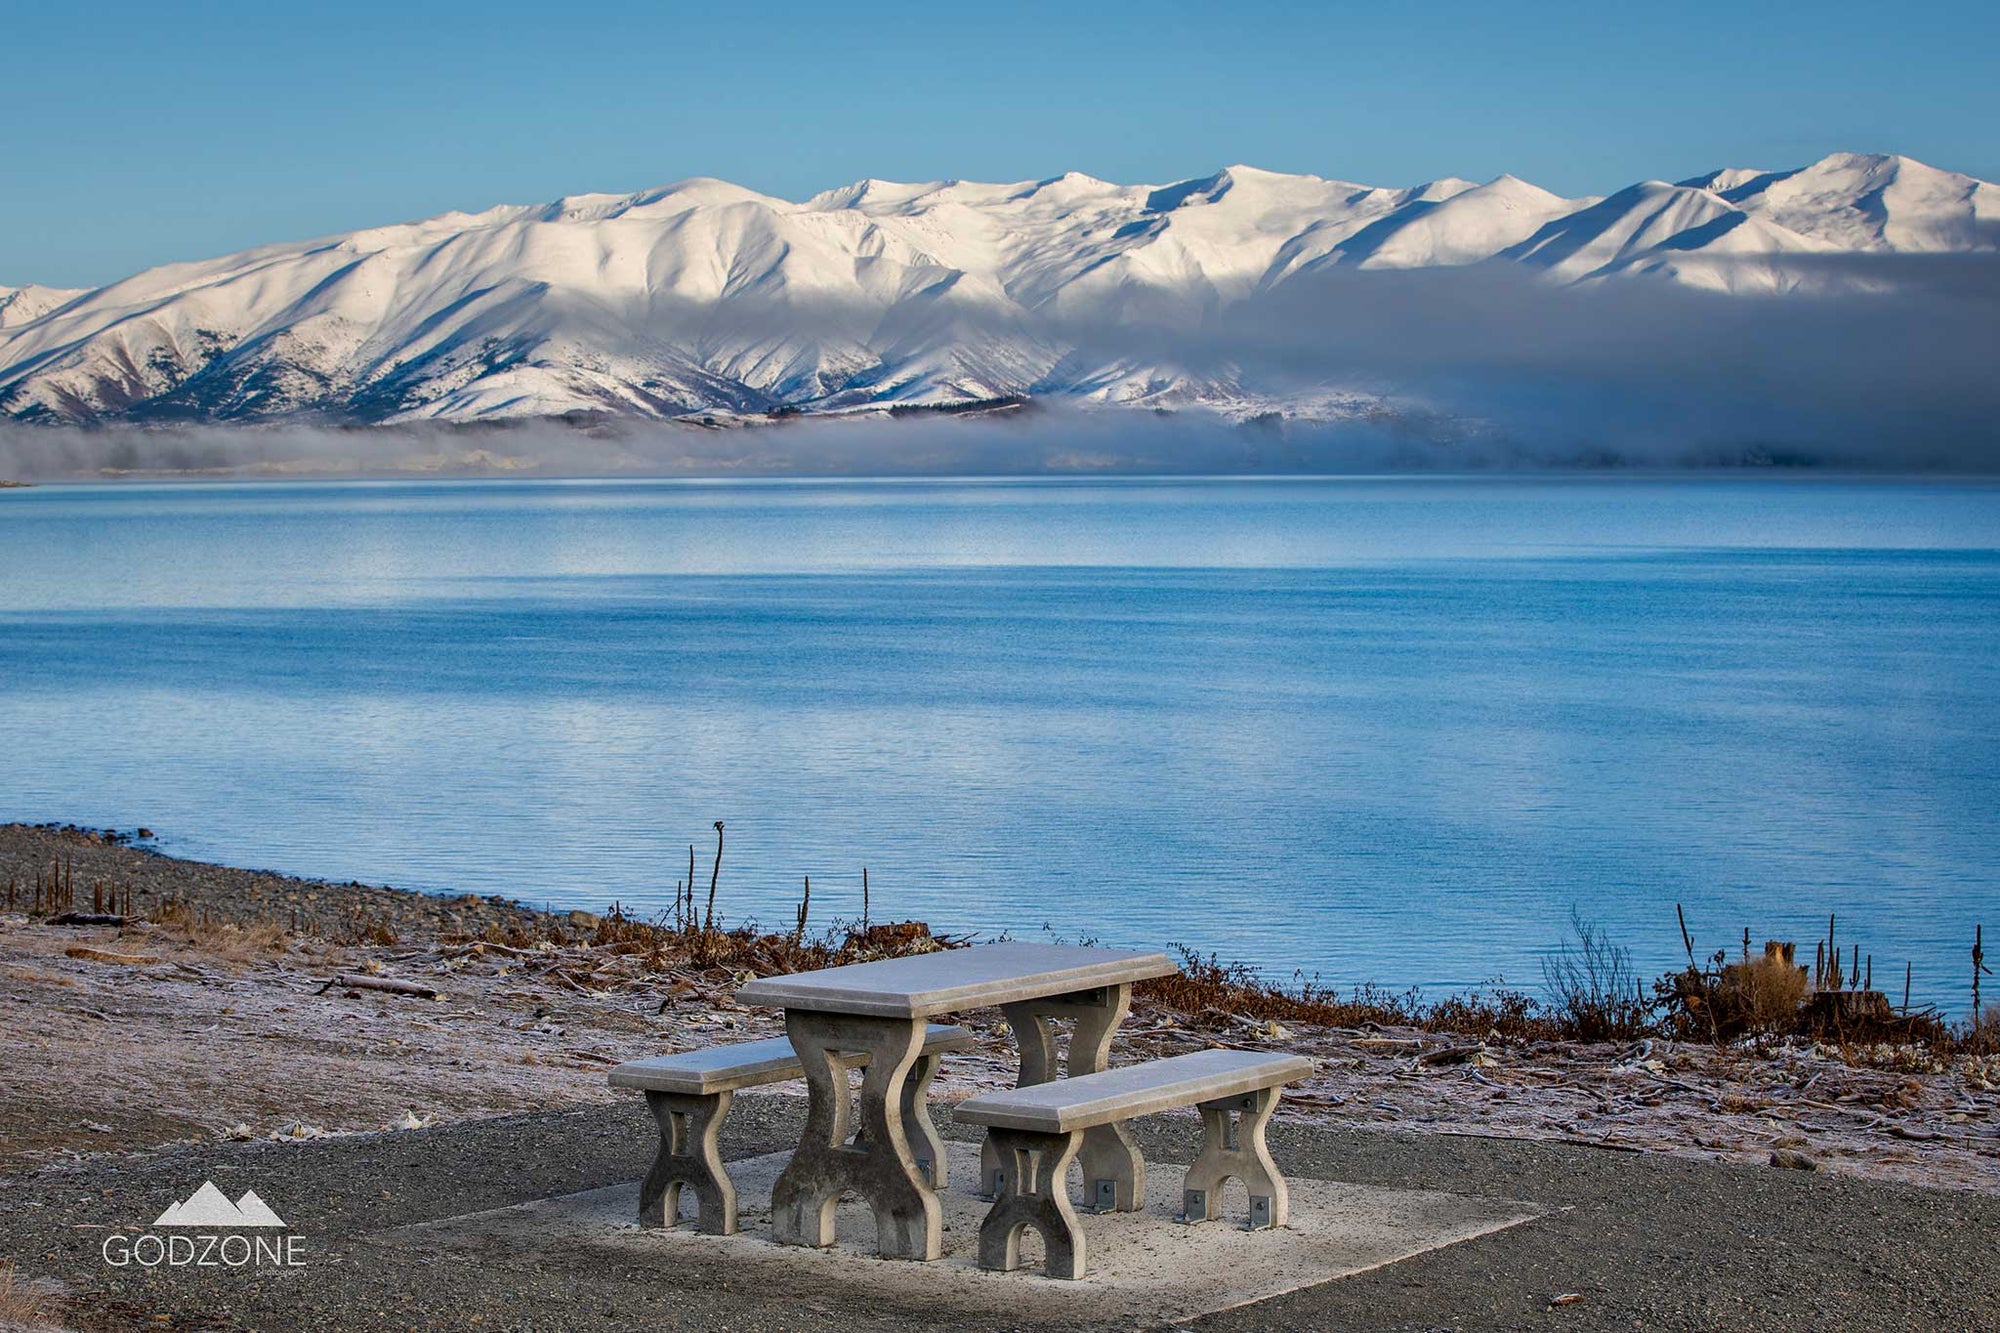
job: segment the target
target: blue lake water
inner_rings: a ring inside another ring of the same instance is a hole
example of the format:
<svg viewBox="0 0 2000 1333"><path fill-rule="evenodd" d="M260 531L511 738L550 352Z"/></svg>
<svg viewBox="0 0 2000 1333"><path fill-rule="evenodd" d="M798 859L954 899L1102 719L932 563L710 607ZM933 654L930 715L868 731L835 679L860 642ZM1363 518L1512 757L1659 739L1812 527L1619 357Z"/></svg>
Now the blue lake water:
<svg viewBox="0 0 2000 1333"><path fill-rule="evenodd" d="M665 905L696 841L704 892L716 818L729 825L719 902L726 917L789 924L806 873L818 922L860 914L859 870L869 866L876 919L918 917L946 930L1189 945L1284 975L1446 990L1504 978L1533 985L1574 904L1657 970L1681 955L1673 905L1683 902L1703 951L1766 935L1812 942L1835 911L1884 979L1914 960L1917 996L1962 1009L1973 923L2000 924L2000 485L1983 481L1429 477L1408 479L300 483L53 486L0 493L0 818L150 827L177 853L299 873L580 906Z"/></svg>

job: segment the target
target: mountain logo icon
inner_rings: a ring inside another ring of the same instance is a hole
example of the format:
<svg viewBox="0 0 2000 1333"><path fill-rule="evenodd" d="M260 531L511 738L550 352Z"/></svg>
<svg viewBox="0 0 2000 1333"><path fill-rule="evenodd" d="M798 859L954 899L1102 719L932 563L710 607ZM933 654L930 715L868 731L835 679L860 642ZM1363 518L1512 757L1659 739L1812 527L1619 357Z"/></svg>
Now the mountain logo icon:
<svg viewBox="0 0 2000 1333"><path fill-rule="evenodd" d="M288 1225L253 1191L247 1191L239 1200L232 1202L210 1181L206 1181L187 1201L173 1203L152 1224L156 1227L195 1227L213 1229L228 1229L282 1227Z"/></svg>

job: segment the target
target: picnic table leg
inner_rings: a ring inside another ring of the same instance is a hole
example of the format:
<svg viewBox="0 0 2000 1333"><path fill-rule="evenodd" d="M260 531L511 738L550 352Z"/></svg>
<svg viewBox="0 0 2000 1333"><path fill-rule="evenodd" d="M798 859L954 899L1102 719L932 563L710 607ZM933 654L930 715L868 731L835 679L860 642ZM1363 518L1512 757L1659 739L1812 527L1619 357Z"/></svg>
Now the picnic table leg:
<svg viewBox="0 0 2000 1333"><path fill-rule="evenodd" d="M840 1195L852 1190L868 1201L875 1212L879 1252L885 1257L931 1260L941 1257L942 1208L916 1163L905 1127L908 1079L921 1056L926 1026L924 1021L788 1010L787 1031L802 1064L810 1097L803 1141L773 1187L772 1237L780 1243L824 1247L835 1243L835 1214ZM859 1097L859 1134L848 1140L855 1119L846 1074L855 1061L843 1052L869 1055Z"/></svg>
<svg viewBox="0 0 2000 1333"><path fill-rule="evenodd" d="M948 1159L945 1145L931 1117L928 1094L941 1061L941 1055L925 1053L919 1055L903 1085L901 1097L901 1113L906 1140L918 1169L933 1190L944 1189L948 1183Z"/></svg>
<svg viewBox="0 0 2000 1333"><path fill-rule="evenodd" d="M1072 994L1000 1006L1017 1039L1022 1060L1017 1087L1037 1086L1060 1076L1079 1076L1107 1069L1111 1045L1132 1004L1129 983ZM1145 1197L1145 1170L1143 1156L1124 1124L1109 1124L1085 1131L1079 1157L1084 1169L1086 1204L1099 1212L1142 1210ZM982 1147L980 1191L986 1198L998 1198L1010 1182L1008 1157L989 1135ZM1052 1020L1074 1021L1066 1067L1059 1072Z"/></svg>

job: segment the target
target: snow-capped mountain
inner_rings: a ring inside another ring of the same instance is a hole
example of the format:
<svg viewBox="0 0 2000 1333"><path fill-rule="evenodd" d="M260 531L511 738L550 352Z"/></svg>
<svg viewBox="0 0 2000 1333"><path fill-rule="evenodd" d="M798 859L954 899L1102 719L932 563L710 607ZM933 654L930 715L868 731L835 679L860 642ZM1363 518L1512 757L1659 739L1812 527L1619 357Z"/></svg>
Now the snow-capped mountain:
<svg viewBox="0 0 2000 1333"><path fill-rule="evenodd" d="M32 285L21 288L0 287L0 332L38 319L74 299L87 293L82 289L62 289Z"/></svg>
<svg viewBox="0 0 2000 1333"><path fill-rule="evenodd" d="M1776 296L1881 284L1830 258L2000 250L2000 186L1903 158L1838 154L1795 172L1730 169L1676 184L1648 180L1602 198L1565 199L1510 176L1388 189L1241 167L1164 187L1118 185L1077 174L1015 184L860 182L794 203L707 178L626 195L589 195L460 213L153 269L91 292L0 288L0 415L33 421L327 419L370 422L502 420L578 413L717 418L906 407L959 408L1044 396L1123 405L1336 414L1371 400L1351 385L1261 383L1230 365L1182 365L1166 348L1249 301L1332 272L1515 265L1554 285L1654 279L1732 294Z"/></svg>

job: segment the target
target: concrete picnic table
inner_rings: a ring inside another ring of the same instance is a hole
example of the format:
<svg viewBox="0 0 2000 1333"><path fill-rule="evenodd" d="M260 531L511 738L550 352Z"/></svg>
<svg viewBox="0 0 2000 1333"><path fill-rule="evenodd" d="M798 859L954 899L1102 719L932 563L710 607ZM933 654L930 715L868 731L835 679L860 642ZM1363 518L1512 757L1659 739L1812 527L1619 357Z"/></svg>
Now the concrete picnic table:
<svg viewBox="0 0 2000 1333"><path fill-rule="evenodd" d="M1164 953L1040 944L1001 943L760 979L737 991L740 1003L785 1009L787 1032L804 1069L810 1103L802 1143L772 1189L772 1235L780 1243L822 1247L834 1244L836 1204L850 1190L867 1200L876 1215L879 1251L883 1256L933 1261L942 1255L942 1220L936 1189L945 1183L945 1150L927 1114L928 1075L911 1080L931 1017L979 1007L999 1006L1017 1037L1020 1055L1019 1087L1104 1070L1116 1031L1129 1012L1133 982L1174 973L1177 967ZM1094 1201L1101 1208L1136 1210L1145 1201L1143 1160L1121 1125L1104 1125L1090 1131L1079 1154L1089 1179L1114 1182L1115 1196ZM1002 1160L989 1141L982 1153L981 1193L1001 1193ZM867 1053L856 1132L847 1076L858 1051ZM1065 1068L1059 1074L1053 1020L1075 1022ZM912 1133L930 1140L913 1145Z"/></svg>

